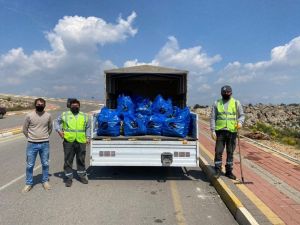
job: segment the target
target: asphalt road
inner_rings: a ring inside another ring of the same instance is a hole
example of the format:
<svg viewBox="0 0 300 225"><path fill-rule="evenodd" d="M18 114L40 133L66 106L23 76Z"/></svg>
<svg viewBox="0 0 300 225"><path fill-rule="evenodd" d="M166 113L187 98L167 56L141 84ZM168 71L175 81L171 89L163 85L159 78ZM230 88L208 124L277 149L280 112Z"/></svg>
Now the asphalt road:
<svg viewBox="0 0 300 225"><path fill-rule="evenodd" d="M41 183L41 171L39 158L37 158L34 181L34 188L28 193L22 195L21 190L24 186L25 174L25 153L26 139L21 135L0 139L0 225L9 225L28 224L32 225L55 224L61 225L92 224L119 225L180 224L219 224L228 225L236 224L234 219L214 189L208 181L204 173L198 168L162 168L140 167L88 167L89 150L86 157L89 177L89 185L83 185L75 179L71 188L65 188L63 181L63 156L62 141L55 132L51 135L50 148L50 182L54 189L47 192L43 190ZM99 107L82 106L82 111L89 111ZM61 111L51 112L54 119ZM18 117L21 126L23 120ZM5 125L11 127L10 122ZM65 110L64 106L59 110Z"/></svg>

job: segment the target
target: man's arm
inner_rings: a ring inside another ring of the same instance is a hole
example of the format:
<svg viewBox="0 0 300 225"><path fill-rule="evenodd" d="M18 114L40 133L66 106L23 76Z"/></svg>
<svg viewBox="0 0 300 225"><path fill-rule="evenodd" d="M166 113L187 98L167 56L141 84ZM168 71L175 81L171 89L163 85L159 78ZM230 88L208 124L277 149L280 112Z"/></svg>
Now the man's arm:
<svg viewBox="0 0 300 225"><path fill-rule="evenodd" d="M49 116L48 125L48 130L49 136L52 132L53 128L53 123L51 115Z"/></svg>
<svg viewBox="0 0 300 225"><path fill-rule="evenodd" d="M243 109L243 108L240 102L238 100L238 105L237 103L238 109L237 107L238 113L238 121L242 126L243 124L245 119L245 115Z"/></svg>
<svg viewBox="0 0 300 225"><path fill-rule="evenodd" d="M215 124L217 112L215 111L217 110L216 101L212 106L211 113L210 122L211 136L213 140L216 140L217 139L215 129Z"/></svg>
<svg viewBox="0 0 300 225"><path fill-rule="evenodd" d="M28 137L28 131L30 119L28 115L26 115L25 120L23 126L23 134L24 134L27 139Z"/></svg>
<svg viewBox="0 0 300 225"><path fill-rule="evenodd" d="M62 121L63 123L62 119L62 115L60 115L55 121L55 132L56 130L62 139L64 138L64 133L62 129Z"/></svg>
<svg viewBox="0 0 300 225"><path fill-rule="evenodd" d="M212 106L210 120L210 126L211 132L215 132L215 128L216 114L216 104L215 102Z"/></svg>
<svg viewBox="0 0 300 225"><path fill-rule="evenodd" d="M86 134L87 144L91 143L90 142L91 134L91 120L89 116L87 114L87 118L89 118L87 120L86 127L85 131L86 129Z"/></svg>
<svg viewBox="0 0 300 225"><path fill-rule="evenodd" d="M88 115L88 120L86 126L86 137L89 138L91 137L91 120L89 116Z"/></svg>

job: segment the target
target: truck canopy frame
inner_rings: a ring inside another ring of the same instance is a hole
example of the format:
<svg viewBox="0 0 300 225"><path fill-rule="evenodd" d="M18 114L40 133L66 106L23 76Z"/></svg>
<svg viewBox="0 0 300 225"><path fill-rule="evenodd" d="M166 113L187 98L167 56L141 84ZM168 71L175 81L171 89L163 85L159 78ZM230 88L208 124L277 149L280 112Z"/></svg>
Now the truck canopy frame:
<svg viewBox="0 0 300 225"><path fill-rule="evenodd" d="M144 96L150 98L150 100L154 100L154 99L159 93L165 98L171 97L172 99L173 105L175 105L182 108L186 106L187 92L187 79L188 71L155 66L145 65L140 66L136 66L132 67L108 70L105 71L106 88L105 92L106 98L106 106L109 108L116 108L117 103L117 99L120 94L130 95L128 96L137 95Z"/></svg>

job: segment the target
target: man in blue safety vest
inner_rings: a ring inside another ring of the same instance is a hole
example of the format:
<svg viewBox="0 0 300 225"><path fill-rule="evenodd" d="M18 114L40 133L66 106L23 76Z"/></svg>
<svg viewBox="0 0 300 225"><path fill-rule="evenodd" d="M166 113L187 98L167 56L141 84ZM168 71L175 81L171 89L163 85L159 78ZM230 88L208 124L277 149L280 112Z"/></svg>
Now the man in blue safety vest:
<svg viewBox="0 0 300 225"><path fill-rule="evenodd" d="M64 170L66 179L65 182L66 187L72 187L73 169L72 170L73 160L76 154L77 172L79 179L83 184L87 184L88 180L86 174L85 160L86 152L86 144L90 144L90 138L91 134L90 127L90 121L88 116L86 113L80 112L80 102L76 99L72 99L70 102L70 111L63 112L57 119L55 128L58 133L63 140L64 156Z"/></svg>
<svg viewBox="0 0 300 225"><path fill-rule="evenodd" d="M226 145L227 158L225 167L226 171L225 176L235 180L236 178L232 171L233 169L233 154L236 146L236 142L237 132L242 126L245 118L242 106L241 106L240 102L232 97L232 88L227 85L221 88L221 92L222 98L216 101L212 107L210 123L211 133L212 138L216 141L215 148L215 160L214 158L215 166L215 177L218 178L220 177L222 169L222 155Z"/></svg>

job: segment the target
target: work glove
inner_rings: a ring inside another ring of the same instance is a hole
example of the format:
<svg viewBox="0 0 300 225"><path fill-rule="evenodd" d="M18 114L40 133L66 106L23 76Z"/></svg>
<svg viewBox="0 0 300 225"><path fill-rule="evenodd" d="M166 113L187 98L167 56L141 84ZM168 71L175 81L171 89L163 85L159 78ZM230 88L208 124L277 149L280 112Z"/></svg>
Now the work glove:
<svg viewBox="0 0 300 225"><path fill-rule="evenodd" d="M236 129L238 129L242 128L242 124L241 123L237 123L236 125Z"/></svg>
<svg viewBox="0 0 300 225"><path fill-rule="evenodd" d="M216 132L214 130L212 133L211 131L211 136L214 141L216 141L217 137L216 136Z"/></svg>
<svg viewBox="0 0 300 225"><path fill-rule="evenodd" d="M90 138L88 136L86 139L86 144L89 145L90 143Z"/></svg>

